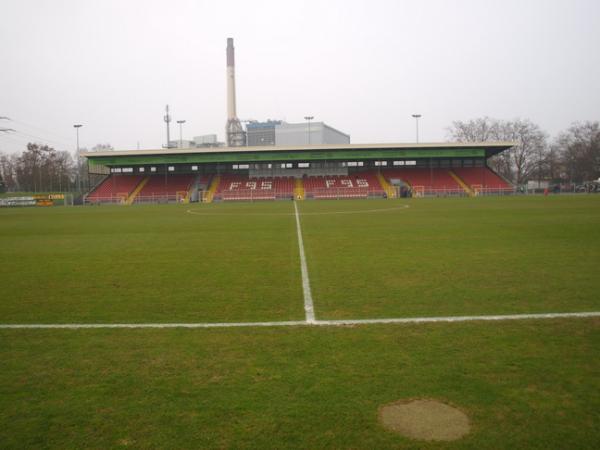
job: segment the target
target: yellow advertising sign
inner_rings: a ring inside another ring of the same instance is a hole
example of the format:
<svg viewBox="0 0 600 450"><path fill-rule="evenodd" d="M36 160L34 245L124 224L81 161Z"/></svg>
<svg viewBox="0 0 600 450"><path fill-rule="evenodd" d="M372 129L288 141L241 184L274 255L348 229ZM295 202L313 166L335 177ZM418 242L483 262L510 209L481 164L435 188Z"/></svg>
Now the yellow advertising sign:
<svg viewBox="0 0 600 450"><path fill-rule="evenodd" d="M60 193L54 194L41 194L33 195L33 198L37 200L63 200L64 198L64 194Z"/></svg>

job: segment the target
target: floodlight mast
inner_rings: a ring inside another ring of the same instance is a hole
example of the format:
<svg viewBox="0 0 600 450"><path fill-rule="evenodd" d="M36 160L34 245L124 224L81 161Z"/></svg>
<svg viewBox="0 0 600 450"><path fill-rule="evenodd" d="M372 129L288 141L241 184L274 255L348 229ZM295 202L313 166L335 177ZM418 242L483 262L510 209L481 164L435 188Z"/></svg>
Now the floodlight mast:
<svg viewBox="0 0 600 450"><path fill-rule="evenodd" d="M416 122L416 143L419 143L419 118L423 117L422 116L421 114L412 114L412 117L415 118Z"/></svg>
<svg viewBox="0 0 600 450"><path fill-rule="evenodd" d="M185 122L186 124L186 120L177 120L177 122L179 125L180 136L179 143L179 148L183 148L182 141L182 126Z"/></svg>
<svg viewBox="0 0 600 450"><path fill-rule="evenodd" d="M166 149L172 148L171 144L170 143L170 127L171 117L169 113L169 106L167 103L165 110L166 112L164 118L163 118L166 125L166 137L167 141L166 146L163 146L163 148L168 148Z"/></svg>
<svg viewBox="0 0 600 450"><path fill-rule="evenodd" d="M74 124L73 127L75 128L76 132L76 144L77 166L77 179L78 191L80 194L82 190L81 177L81 162L80 157L79 134L79 129L84 125L80 124Z"/></svg>
<svg viewBox="0 0 600 450"><path fill-rule="evenodd" d="M307 135L308 137L307 142L308 140L308 145L311 145L311 127L310 129L311 122L314 118L314 116L304 116L304 119L307 120L308 124L308 130Z"/></svg>

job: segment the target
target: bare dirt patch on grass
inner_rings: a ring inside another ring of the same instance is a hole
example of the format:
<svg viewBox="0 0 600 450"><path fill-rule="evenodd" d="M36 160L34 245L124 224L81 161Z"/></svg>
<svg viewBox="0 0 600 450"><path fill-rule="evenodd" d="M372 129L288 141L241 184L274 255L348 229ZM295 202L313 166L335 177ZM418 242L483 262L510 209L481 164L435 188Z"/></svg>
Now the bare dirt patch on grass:
<svg viewBox="0 0 600 450"><path fill-rule="evenodd" d="M438 401L429 399L413 399L411 400L401 400L381 407L379 411L379 420L386 429L396 432L413 439L448 441L459 439L470 432L470 423L466 414L454 407Z"/></svg>

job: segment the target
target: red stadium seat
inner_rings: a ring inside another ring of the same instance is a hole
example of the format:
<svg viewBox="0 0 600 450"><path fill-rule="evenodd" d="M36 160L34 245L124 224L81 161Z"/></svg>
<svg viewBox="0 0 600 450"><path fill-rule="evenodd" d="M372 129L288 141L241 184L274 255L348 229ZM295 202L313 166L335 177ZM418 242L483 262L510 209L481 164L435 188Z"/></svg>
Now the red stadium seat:
<svg viewBox="0 0 600 450"><path fill-rule="evenodd" d="M347 175L315 176L304 177L304 184L305 194L310 198L330 199L345 198L366 198L370 196L384 196L384 191L374 171L366 171L364 172L354 173Z"/></svg>
<svg viewBox="0 0 600 450"><path fill-rule="evenodd" d="M274 200L280 198L292 198L294 190L294 177L266 177L250 178L244 175L230 174L226 174L221 176L219 185L215 193L215 198L223 200Z"/></svg>
<svg viewBox="0 0 600 450"><path fill-rule="evenodd" d="M108 177L99 185L86 197L86 201L93 203L112 203L125 201L144 178L144 176L138 175L129 175L113 174Z"/></svg>
<svg viewBox="0 0 600 450"><path fill-rule="evenodd" d="M512 190L512 186L488 167L473 167L471 168L463 168L453 169L454 172L468 185L473 188L481 187L485 189L498 190Z"/></svg>
<svg viewBox="0 0 600 450"><path fill-rule="evenodd" d="M135 201L138 202L165 201L174 201L178 199L176 195L188 192L197 175L193 174L161 174L159 175L151 175L148 181L137 195Z"/></svg>

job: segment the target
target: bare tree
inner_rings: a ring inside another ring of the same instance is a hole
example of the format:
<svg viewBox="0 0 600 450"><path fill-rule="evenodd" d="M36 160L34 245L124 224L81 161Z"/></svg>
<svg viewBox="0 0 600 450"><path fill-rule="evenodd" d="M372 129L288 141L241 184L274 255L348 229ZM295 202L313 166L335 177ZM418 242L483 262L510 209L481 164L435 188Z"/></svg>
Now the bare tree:
<svg viewBox="0 0 600 450"><path fill-rule="evenodd" d="M562 174L564 173L564 165L562 160L562 156L560 147L554 142L549 148L544 160L544 164L543 166L545 173L546 178L547 178L554 182L560 182L562 178Z"/></svg>
<svg viewBox="0 0 600 450"><path fill-rule="evenodd" d="M514 171L513 180L518 185L525 183L533 176L537 168L539 169L547 151L547 135L541 130L539 126L528 120L517 119L513 121L506 121L502 123L500 134L503 140L514 141L519 144L506 152L511 161L511 165Z"/></svg>
<svg viewBox="0 0 600 450"><path fill-rule="evenodd" d="M567 130L559 135L555 142L555 146L560 153L562 158L565 178L569 181L580 182L593 180L600 178L600 122L589 122L582 123L575 123Z"/></svg>
<svg viewBox="0 0 600 450"><path fill-rule="evenodd" d="M467 121L454 121L448 129L451 139L460 142L484 142L498 140L500 121L491 118L487 117L478 118Z"/></svg>
<svg viewBox="0 0 600 450"><path fill-rule="evenodd" d="M54 191L58 190L63 191L70 189L76 172L72 157L69 153L64 151L58 152L53 148L46 145L42 145L34 143L29 143L26 150L20 156L16 157L13 171L18 185L21 190L36 192L47 191Z"/></svg>
<svg viewBox="0 0 600 450"><path fill-rule="evenodd" d="M517 119L510 121L505 121L485 117L466 121L454 121L448 131L450 139L460 142L513 141L517 143L515 147L496 156L489 161L492 168L507 178L511 179L517 184L523 184L532 176L537 168L541 171L541 163L547 151L546 134L535 124L528 120Z"/></svg>
<svg viewBox="0 0 600 450"><path fill-rule="evenodd" d="M17 155L0 155L0 175L3 179L7 190L10 191L14 191L18 189L18 186L16 177Z"/></svg>

